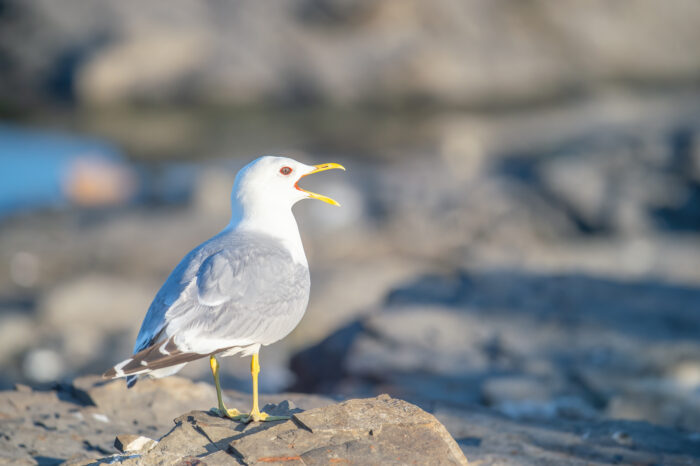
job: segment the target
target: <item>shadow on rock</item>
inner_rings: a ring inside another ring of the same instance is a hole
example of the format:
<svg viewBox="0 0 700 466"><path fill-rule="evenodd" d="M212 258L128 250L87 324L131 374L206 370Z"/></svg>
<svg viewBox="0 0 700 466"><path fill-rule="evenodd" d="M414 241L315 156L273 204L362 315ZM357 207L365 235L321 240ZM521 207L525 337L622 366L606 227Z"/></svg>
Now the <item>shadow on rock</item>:
<svg viewBox="0 0 700 466"><path fill-rule="evenodd" d="M653 341L686 339L695 341L700 335L700 315L696 309L700 299L700 288L666 283L651 280L637 281L626 281L580 274L540 275L517 271L497 271L474 273L463 272L453 276L425 276L389 294L387 301L388 308L409 305L434 305L451 307L461 312L506 316L527 315L529 319L556 323L567 328L587 325L598 325L632 337Z"/></svg>
<svg viewBox="0 0 700 466"><path fill-rule="evenodd" d="M652 281L625 281L579 274L541 275L509 270L480 273L461 272L450 276L425 276L389 294L384 310L353 323L292 358L292 368L298 375L297 390L365 397L382 391L411 401L431 411L446 406L464 410L476 404L489 406L514 419L595 419L614 418L641 419L670 426L700 429L697 389L700 385L700 315L696 306L700 299L699 288Z"/></svg>

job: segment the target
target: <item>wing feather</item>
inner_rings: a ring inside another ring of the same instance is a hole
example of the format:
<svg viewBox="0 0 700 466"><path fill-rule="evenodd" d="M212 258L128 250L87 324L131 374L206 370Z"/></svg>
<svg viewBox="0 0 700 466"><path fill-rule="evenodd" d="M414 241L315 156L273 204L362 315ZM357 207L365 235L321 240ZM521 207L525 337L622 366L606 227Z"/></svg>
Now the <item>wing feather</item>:
<svg viewBox="0 0 700 466"><path fill-rule="evenodd" d="M197 297L200 304L207 306L218 306L235 298L237 277L240 277L240 272L241 260L236 257L227 257L226 252L220 251L206 258L203 262L196 276L197 282Z"/></svg>
<svg viewBox="0 0 700 466"><path fill-rule="evenodd" d="M172 272L150 306L141 328L134 350L136 354L169 341L179 354L210 354L234 347L256 344L269 344L285 336L298 324L306 308L309 292L309 276L307 267L293 261L288 251L276 239L263 235L230 233L217 236L191 251ZM184 356L165 355L155 358L161 352L155 352L148 359L149 367L164 367L166 357L170 363L181 363Z"/></svg>

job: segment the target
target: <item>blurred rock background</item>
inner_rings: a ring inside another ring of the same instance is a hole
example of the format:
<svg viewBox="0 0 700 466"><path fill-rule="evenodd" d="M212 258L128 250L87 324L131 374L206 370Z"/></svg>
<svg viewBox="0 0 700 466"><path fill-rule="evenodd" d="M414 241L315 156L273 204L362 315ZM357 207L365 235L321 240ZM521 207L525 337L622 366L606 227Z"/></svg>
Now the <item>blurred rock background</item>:
<svg viewBox="0 0 700 466"><path fill-rule="evenodd" d="M171 0L145 2L2 0L0 10L0 388L19 382L40 385L102 371L129 354L143 315L160 284L184 253L228 224L228 197L236 170L259 154L286 154L310 162L338 161L349 169L310 180L307 186L340 200L342 210L309 202L296 208L312 272L312 299L305 319L290 337L261 352L263 390L293 389L348 397L389 392L435 412L459 412L480 403L515 419L642 419L673 427L700 430L700 46L700 4L691 0L608 2L603 1L297 0L284 2ZM228 358L223 372L226 387L249 390L247 360ZM208 381L207 364L191 363L183 374Z"/></svg>

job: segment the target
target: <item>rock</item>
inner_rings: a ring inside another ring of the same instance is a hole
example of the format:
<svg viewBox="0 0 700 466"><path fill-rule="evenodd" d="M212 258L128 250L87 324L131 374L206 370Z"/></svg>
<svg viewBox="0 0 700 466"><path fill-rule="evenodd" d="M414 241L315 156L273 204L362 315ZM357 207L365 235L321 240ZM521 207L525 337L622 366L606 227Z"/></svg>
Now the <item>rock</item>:
<svg viewBox="0 0 700 466"><path fill-rule="evenodd" d="M34 382L48 382L56 380L65 370L65 365L62 356L56 351L49 349L36 348L31 350L26 354L23 365L23 372L26 378Z"/></svg>
<svg viewBox="0 0 700 466"><path fill-rule="evenodd" d="M567 137L560 135L558 141L539 141L528 149L504 150L498 165L502 173L517 180L528 177L527 189L567 215L582 233L588 234L602 232L628 235L637 238L657 230L697 230L699 206L697 185L693 175L693 160L698 134L694 124L670 124L661 120L639 121L631 128L618 127L614 129L579 128L577 134Z"/></svg>
<svg viewBox="0 0 700 466"><path fill-rule="evenodd" d="M605 411L607 416L619 419L644 420L660 424L681 425L694 430L700 429L700 394L697 390L675 384L671 378L643 378L610 385L617 385L617 390L613 393L608 402Z"/></svg>
<svg viewBox="0 0 700 466"><path fill-rule="evenodd" d="M173 419L189 408L208 409L215 404L216 394L211 385L204 383L196 383L182 377L170 377L162 379L141 380L131 389L127 389L123 380L107 381L98 377L88 376L75 379L70 387L72 395L85 403L96 407L99 412L111 419L129 418L136 424L148 430L139 432L153 435L154 429L168 426ZM227 399L227 403L235 403L237 400Z"/></svg>
<svg viewBox="0 0 700 466"><path fill-rule="evenodd" d="M669 370L669 376L678 384L682 387L697 390L700 386L700 360L695 359L693 360L689 360L681 361Z"/></svg>
<svg viewBox="0 0 700 466"><path fill-rule="evenodd" d="M551 464L571 466L581 466L589 464L671 464L675 465L694 464L700 459L700 443L694 433L656 426L643 422L621 421L577 421L556 419L536 422L518 422L507 419L489 410L474 407L466 410L445 407L435 411L435 415L447 428L456 440L471 463L491 465L532 465Z"/></svg>
<svg viewBox="0 0 700 466"><path fill-rule="evenodd" d="M120 452L125 453L142 451L142 450L146 451L150 450L156 446L158 442L147 437L130 434L120 434L115 439L114 445Z"/></svg>
<svg viewBox="0 0 700 466"><path fill-rule="evenodd" d="M664 425L698 429L695 353L700 351L700 323L691 311L700 297L700 289L690 286L596 278L581 274L539 276L531 273L507 271L463 272L426 276L391 293L383 309L351 323L318 344L298 353L292 360L292 368L299 377L294 389L353 397L370 396L384 391L430 410L443 406L465 409L476 404L490 406L514 419L593 419L612 418L641 419Z"/></svg>
<svg viewBox="0 0 700 466"><path fill-rule="evenodd" d="M0 464L55 464L84 465L100 463L135 465L164 464L266 464L277 462L315 464L331 464L345 460L355 464L465 464L464 454L473 462L481 464L558 464L576 466L588 463L693 464L700 460L700 441L695 433L652 425L645 422L550 418L535 418L526 421L507 417L493 410L473 405L452 406L438 403L432 415L409 403L386 395L367 399L354 399L339 403L323 397L297 394L264 395L262 399L273 401L263 408L271 414L291 416L291 420L243 425L214 415L207 411L188 411L200 396L209 395L209 407L215 399L214 389L175 377L155 381L143 380L128 392L120 382L96 383L97 377L85 377L70 385L42 391L27 389L0 392ZM227 391L227 404L242 408L250 403L249 396ZM114 443L125 452L115 453ZM166 420L177 409L183 410Z"/></svg>
<svg viewBox="0 0 700 466"><path fill-rule="evenodd" d="M48 1L8 2L0 19L0 56L8 66L0 82L1 98L21 107L44 97L55 99L74 97L87 104L111 104L127 101L166 102L179 101L247 105L270 102L320 102L335 104L425 102L452 105L476 104L498 106L567 96L611 83L667 84L692 81L698 74L700 55L692 48L676 46L700 42L695 20L699 8L692 0L661 6L656 1L613 7L604 1L584 2L571 8L553 0L522 4L438 0L427 5L421 1L383 2L332 0L297 0L273 9L252 0L229 3L195 4L185 1L155 1L134 10L118 3L100 2L86 7L81 1L65 1L59 9ZM42 24L42 34L26 34L37 24ZM257 34L273 26L277 34ZM15 37L26 37L20 44Z"/></svg>
<svg viewBox="0 0 700 466"><path fill-rule="evenodd" d="M242 425L202 412L193 411L175 420L176 426L153 449L137 458L124 459L123 464L155 464L187 457L196 457L208 465L211 460L218 459L253 464L283 462L289 461L304 464L326 464L339 463L362 464L467 464L462 452L444 427L431 415L411 404L385 396L370 399L351 400L338 404L303 412L285 411L293 416L290 421ZM284 408L276 412L285 413Z"/></svg>
<svg viewBox="0 0 700 466"><path fill-rule="evenodd" d="M274 427L280 441L277 445L278 450L270 450L265 453L271 456L299 456L303 462L310 463L344 462L364 464L414 461L419 463L438 462L445 464L466 464L463 454L444 428L433 416L408 403L384 395L374 399L352 400L333 406L295 414L292 422ZM254 435L233 440L231 447L245 459L259 458ZM288 443L292 443L295 447L289 448Z"/></svg>
<svg viewBox="0 0 700 466"><path fill-rule="evenodd" d="M181 417L181 413L193 408L208 409L216 404L216 394L213 386L177 377L154 380L141 380L133 389L127 390L123 380L105 381L95 375L78 379L69 385L59 385L52 390L36 391L20 385L17 390L0 392L0 465L4 462L33 464L47 462L50 458L55 463L66 461L71 464L89 464L98 458L115 452L115 447L124 451L127 457L139 452L151 451L157 448L161 451L175 451L179 447L174 434L167 441L155 442L172 429L172 420ZM264 400L277 401L277 405L266 407L272 412L291 413L332 404L330 399L312 395L289 394L272 396L263 395ZM249 395L227 391L224 398L229 406L247 409L251 402Z"/></svg>

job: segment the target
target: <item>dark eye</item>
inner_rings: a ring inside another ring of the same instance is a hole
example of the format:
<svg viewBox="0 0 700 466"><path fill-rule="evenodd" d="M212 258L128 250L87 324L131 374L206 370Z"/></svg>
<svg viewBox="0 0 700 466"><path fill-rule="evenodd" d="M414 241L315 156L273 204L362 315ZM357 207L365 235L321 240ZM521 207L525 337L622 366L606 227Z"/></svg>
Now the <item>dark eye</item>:
<svg viewBox="0 0 700 466"><path fill-rule="evenodd" d="M285 166L280 169L280 173L283 175L288 175L292 173L292 168L287 166Z"/></svg>

